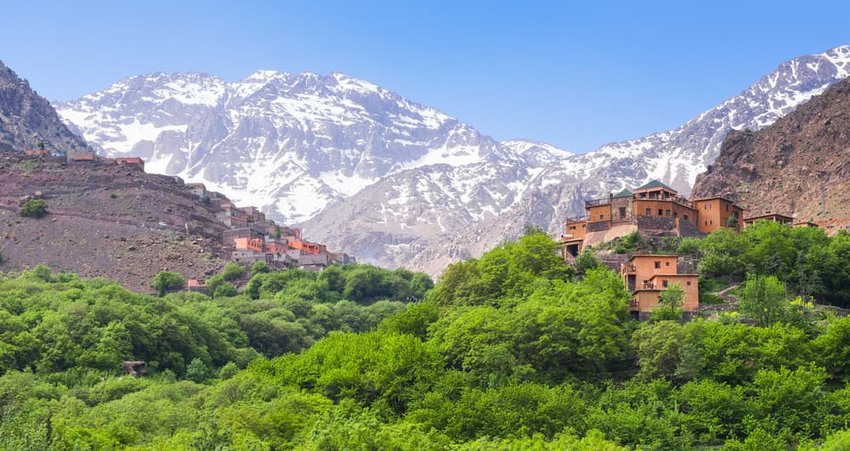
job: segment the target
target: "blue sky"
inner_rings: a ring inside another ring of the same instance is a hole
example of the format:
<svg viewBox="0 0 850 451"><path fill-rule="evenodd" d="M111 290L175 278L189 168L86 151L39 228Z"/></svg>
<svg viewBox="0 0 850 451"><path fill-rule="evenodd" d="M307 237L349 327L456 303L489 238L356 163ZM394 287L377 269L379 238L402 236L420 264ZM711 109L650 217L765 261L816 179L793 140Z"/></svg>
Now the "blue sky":
<svg viewBox="0 0 850 451"><path fill-rule="evenodd" d="M569 150L584 152L606 143L670 129L740 91L787 59L850 43L849 8L844 2L713 2L431 1L158 1L96 1L52 2L25 0L5 3L0 21L0 58L50 100L67 100L104 87L125 76L158 71L203 71L235 81L258 69L327 73L337 71L373 82L420 103L431 105L498 139L518 137L545 141Z"/></svg>

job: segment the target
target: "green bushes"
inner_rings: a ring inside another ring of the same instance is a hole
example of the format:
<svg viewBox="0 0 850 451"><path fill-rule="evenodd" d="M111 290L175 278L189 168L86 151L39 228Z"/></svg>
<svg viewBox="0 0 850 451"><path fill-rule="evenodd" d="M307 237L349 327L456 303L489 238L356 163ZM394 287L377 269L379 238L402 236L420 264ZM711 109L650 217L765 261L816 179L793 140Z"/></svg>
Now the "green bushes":
<svg viewBox="0 0 850 451"><path fill-rule="evenodd" d="M179 290L184 286L185 282L183 278L179 273L167 271L161 271L153 278L152 286L157 292L159 296L164 296L167 292Z"/></svg>
<svg viewBox="0 0 850 451"><path fill-rule="evenodd" d="M47 213L47 209L48 205L46 201L41 199L29 199L22 205L19 211L20 216L26 217L43 218Z"/></svg>
<svg viewBox="0 0 850 451"><path fill-rule="evenodd" d="M552 257L555 243L534 233L473 260L455 264L431 293L424 275L366 267L336 268L320 273L255 271L243 295L208 297L191 292L154 297L132 293L104 281L88 281L40 267L0 281L0 449L79 449L102 448L169 449L655 449L810 449L820 445L842 450L850 417L850 319L820 314L806 302L786 300L781 278L768 275L751 276L740 290L743 311L712 320L638 322L629 318L627 293L619 275L591 264L577 282ZM752 249L727 246L736 236L713 237L703 251L742 262ZM131 359L147 360L151 373L144 378L116 377L117 361ZM221 274L210 281L218 290L230 285ZM664 303L676 307L677 290L667 291ZM834 241L811 245L828 250Z"/></svg>

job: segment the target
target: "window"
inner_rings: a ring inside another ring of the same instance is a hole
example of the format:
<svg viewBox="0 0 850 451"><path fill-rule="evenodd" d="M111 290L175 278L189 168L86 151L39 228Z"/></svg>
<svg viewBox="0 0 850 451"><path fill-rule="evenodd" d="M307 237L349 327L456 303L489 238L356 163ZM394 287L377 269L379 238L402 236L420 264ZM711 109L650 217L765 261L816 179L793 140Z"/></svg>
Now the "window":
<svg viewBox="0 0 850 451"><path fill-rule="evenodd" d="M662 209L658 209L658 216L663 216L663 211Z"/></svg>
<svg viewBox="0 0 850 451"><path fill-rule="evenodd" d="M669 217L670 215L671 217L671 210L665 210L665 215Z"/></svg>
<svg viewBox="0 0 850 451"><path fill-rule="evenodd" d="M651 210L650 208L646 208L646 216L651 216Z"/></svg>
<svg viewBox="0 0 850 451"><path fill-rule="evenodd" d="M670 266L670 262L668 261L669 262L665 262L665 266Z"/></svg>
<svg viewBox="0 0 850 451"><path fill-rule="evenodd" d="M683 216L686 221L689 219L688 215L685 215Z"/></svg>
<svg viewBox="0 0 850 451"><path fill-rule="evenodd" d="M619 207L619 213L620 219L625 219L626 217L626 207Z"/></svg>
<svg viewBox="0 0 850 451"><path fill-rule="evenodd" d="M729 204L725 204L725 209L728 213L729 209Z"/></svg>
<svg viewBox="0 0 850 451"><path fill-rule="evenodd" d="M660 261L655 261L654 263L654 267L656 268L660 268L661 267L660 265Z"/></svg>
<svg viewBox="0 0 850 451"><path fill-rule="evenodd" d="M600 215L599 219L602 220L604 219L604 214L600 214Z"/></svg>
<svg viewBox="0 0 850 451"><path fill-rule="evenodd" d="M668 286L668 282L666 279L662 281L662 287L667 288Z"/></svg>
<svg viewBox="0 0 850 451"><path fill-rule="evenodd" d="M692 282L690 281L688 281L686 282L687 286L691 286Z"/></svg>

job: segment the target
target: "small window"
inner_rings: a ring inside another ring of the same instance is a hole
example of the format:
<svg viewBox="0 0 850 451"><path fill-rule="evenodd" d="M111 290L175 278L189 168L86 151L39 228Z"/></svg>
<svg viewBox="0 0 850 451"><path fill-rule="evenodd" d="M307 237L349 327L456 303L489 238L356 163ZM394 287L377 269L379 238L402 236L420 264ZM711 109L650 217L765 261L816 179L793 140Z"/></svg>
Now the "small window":
<svg viewBox="0 0 850 451"><path fill-rule="evenodd" d="M662 287L667 288L668 286L668 282L667 280L663 280L662 283Z"/></svg>
<svg viewBox="0 0 850 451"><path fill-rule="evenodd" d="M658 209L658 216L663 216L663 211L662 209Z"/></svg>
<svg viewBox="0 0 850 451"><path fill-rule="evenodd" d="M669 262L665 262L665 266L670 266L670 262L668 261Z"/></svg>
<svg viewBox="0 0 850 451"><path fill-rule="evenodd" d="M670 215L671 217L671 210L665 210L665 215L669 217Z"/></svg>
<svg viewBox="0 0 850 451"><path fill-rule="evenodd" d="M662 262L658 261L656 261L654 262L654 266L655 268L659 268L661 267L660 264Z"/></svg>
<svg viewBox="0 0 850 451"><path fill-rule="evenodd" d="M651 216L651 210L650 208L646 208L646 216Z"/></svg>
<svg viewBox="0 0 850 451"><path fill-rule="evenodd" d="M725 204L725 209L728 213L729 209L730 211L729 204Z"/></svg>
<svg viewBox="0 0 850 451"><path fill-rule="evenodd" d="M687 221L689 219L688 215L684 215L684 219Z"/></svg>
<svg viewBox="0 0 850 451"><path fill-rule="evenodd" d="M687 286L691 286L692 282L690 281L688 281L686 282Z"/></svg>
<svg viewBox="0 0 850 451"><path fill-rule="evenodd" d="M600 214L599 220L600 218L600 220L604 219L604 214Z"/></svg>

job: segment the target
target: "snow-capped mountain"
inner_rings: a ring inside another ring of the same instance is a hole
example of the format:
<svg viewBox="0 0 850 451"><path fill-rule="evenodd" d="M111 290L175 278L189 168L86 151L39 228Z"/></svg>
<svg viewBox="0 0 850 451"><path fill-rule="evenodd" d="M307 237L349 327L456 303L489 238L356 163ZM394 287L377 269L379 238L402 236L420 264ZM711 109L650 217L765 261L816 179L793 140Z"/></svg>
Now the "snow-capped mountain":
<svg viewBox="0 0 850 451"><path fill-rule="evenodd" d="M156 74L127 78L106 89L70 103L57 103L57 110L73 128L109 156L136 155L146 158L148 171L181 176L227 194L238 203L256 205L283 222L298 222L312 217L328 203L352 195L392 173L435 164L464 165L514 158L504 147L470 127L434 109L415 104L370 83L337 73L326 76L259 71L236 83L203 74Z"/></svg>
<svg viewBox="0 0 850 451"><path fill-rule="evenodd" d="M414 103L370 83L340 75L290 74L262 71L234 83L203 74L158 74L129 78L80 100L58 105L57 110L81 135L110 155L137 154L149 160L148 171L178 175L222 191L241 204L255 204L278 220L303 223L307 237L386 266L404 265L438 274L449 261L477 254L519 233L527 225L538 225L556 233L564 217L582 213L583 199L657 178L688 194L696 176L717 156L721 141L732 128L759 129L775 121L850 72L850 47L843 46L818 55L807 55L788 61L737 96L727 100L676 129L635 140L611 144L585 154L571 154L553 146L526 140L497 142L469 126L434 109Z"/></svg>

